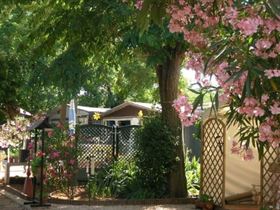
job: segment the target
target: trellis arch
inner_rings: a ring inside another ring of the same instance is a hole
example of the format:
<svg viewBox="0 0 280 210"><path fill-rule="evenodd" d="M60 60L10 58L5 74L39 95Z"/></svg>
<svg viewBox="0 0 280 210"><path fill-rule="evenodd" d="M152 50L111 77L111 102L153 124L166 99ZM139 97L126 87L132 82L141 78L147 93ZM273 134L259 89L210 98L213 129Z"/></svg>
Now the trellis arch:
<svg viewBox="0 0 280 210"><path fill-rule="evenodd" d="M201 168L201 188L200 195L206 195L210 196L215 204L221 206L224 204L225 190L225 141L226 127L223 121L219 119L215 118L210 118L204 122L202 126L202 145Z"/></svg>
<svg viewBox="0 0 280 210"><path fill-rule="evenodd" d="M221 119L215 118L209 118L202 124L202 136L201 140L202 145L201 162L201 187L200 194L210 196L215 204L219 206L225 206L225 178L226 172L225 168L226 162L225 158L226 154L226 148L225 146L227 129L225 123ZM264 151L264 154L260 162L260 199L258 205L264 207L269 207L273 209L278 209L280 206L280 148L267 147Z"/></svg>

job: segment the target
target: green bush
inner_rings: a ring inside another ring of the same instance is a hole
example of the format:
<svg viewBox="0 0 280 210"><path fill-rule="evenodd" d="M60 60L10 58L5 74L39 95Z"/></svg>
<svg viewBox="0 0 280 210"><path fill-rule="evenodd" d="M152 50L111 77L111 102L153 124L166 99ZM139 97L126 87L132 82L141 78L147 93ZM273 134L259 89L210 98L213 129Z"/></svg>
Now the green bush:
<svg viewBox="0 0 280 210"><path fill-rule="evenodd" d="M136 167L133 161L129 162L124 160L119 160L98 171L91 179L89 182L88 189L91 197L109 197L126 198L130 192L130 186L134 183L136 171Z"/></svg>
<svg viewBox="0 0 280 210"><path fill-rule="evenodd" d="M144 123L143 127L138 130L136 143L137 147L136 162L137 169L138 167L137 175L139 194L145 198L144 196L155 197L163 197L167 195L168 191L168 178L174 164L175 158L176 157L174 147L175 149L174 143L175 145L176 140L166 125L164 124L159 116L152 116L144 119Z"/></svg>
<svg viewBox="0 0 280 210"><path fill-rule="evenodd" d="M175 139L167 127L163 123L160 117L151 117L145 118L143 127L137 132L136 143L137 153L135 157L135 162L122 160L117 161L98 171L88 184L88 189L91 197L111 197L133 199L157 198L166 196L168 192L168 179L174 163L176 155L174 149Z"/></svg>

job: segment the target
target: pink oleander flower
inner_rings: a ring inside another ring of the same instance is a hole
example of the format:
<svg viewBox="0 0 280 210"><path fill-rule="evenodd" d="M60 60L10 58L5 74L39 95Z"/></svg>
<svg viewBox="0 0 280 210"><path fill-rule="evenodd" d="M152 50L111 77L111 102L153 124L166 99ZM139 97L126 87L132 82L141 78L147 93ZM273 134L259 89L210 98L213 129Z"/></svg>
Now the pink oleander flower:
<svg viewBox="0 0 280 210"><path fill-rule="evenodd" d="M276 19L267 19L265 20L264 21L264 31L266 34L270 34L272 31L277 30L279 31L280 27L280 21Z"/></svg>
<svg viewBox="0 0 280 210"><path fill-rule="evenodd" d="M273 117L269 117L271 118L267 118L264 122L260 124L259 129L259 141L264 142L268 142L271 146L275 147L279 147L280 139L280 128L278 120Z"/></svg>
<svg viewBox="0 0 280 210"><path fill-rule="evenodd" d="M232 7L227 7L225 10L225 17L226 21L227 21L232 25L234 26L236 24L238 16L238 11Z"/></svg>
<svg viewBox="0 0 280 210"><path fill-rule="evenodd" d="M240 144L238 144L234 139L232 142L231 153L234 154L240 154L241 149Z"/></svg>
<svg viewBox="0 0 280 210"><path fill-rule="evenodd" d="M270 106L270 110L273 115L277 115L280 114L280 102L274 102L272 106Z"/></svg>
<svg viewBox="0 0 280 210"><path fill-rule="evenodd" d="M72 165L74 165L76 161L74 159L70 159L72 160L69 160L69 164Z"/></svg>
<svg viewBox="0 0 280 210"><path fill-rule="evenodd" d="M7 141L3 139L3 141L1 138L0 143L0 147L4 148L8 148L10 145L8 141L7 143Z"/></svg>
<svg viewBox="0 0 280 210"><path fill-rule="evenodd" d="M200 113L197 111L192 112L193 107L188 101L186 96L181 95L178 99L174 100L173 105L173 106L178 114L182 124L185 126L190 126L194 124L199 118Z"/></svg>
<svg viewBox="0 0 280 210"><path fill-rule="evenodd" d="M241 31L245 36L249 36L257 32L259 26L263 24L263 22L261 18L259 17L255 17L253 18L247 18L239 21L236 25Z"/></svg>
<svg viewBox="0 0 280 210"><path fill-rule="evenodd" d="M185 0L180 0L178 1L180 5L184 5L185 4Z"/></svg>
<svg viewBox="0 0 280 210"><path fill-rule="evenodd" d="M269 95L268 94L264 94L263 96L262 94L261 101L262 103L266 103L269 99Z"/></svg>
<svg viewBox="0 0 280 210"><path fill-rule="evenodd" d="M255 98L251 97L248 97L244 99L244 102L245 106L255 106L259 103L258 102Z"/></svg>
<svg viewBox="0 0 280 210"><path fill-rule="evenodd" d="M136 9L141 10L142 9L144 0L136 0L136 1L135 5Z"/></svg>
<svg viewBox="0 0 280 210"><path fill-rule="evenodd" d="M47 132L48 137L51 138L53 135L53 131L51 130Z"/></svg>
<svg viewBox="0 0 280 210"><path fill-rule="evenodd" d="M44 157L45 155L46 154L41 151L37 152L37 155L35 156L40 157Z"/></svg>
<svg viewBox="0 0 280 210"><path fill-rule="evenodd" d="M173 105L172 105L178 113L179 112L181 111L181 107L185 105L187 101L187 100L186 96L181 95L181 96L178 97L178 99L174 100Z"/></svg>
<svg viewBox="0 0 280 210"><path fill-rule="evenodd" d="M200 47L205 46L207 42L205 38L204 39L203 34L193 30L189 31L185 31L184 34L184 39L191 44L195 46Z"/></svg>
<svg viewBox="0 0 280 210"><path fill-rule="evenodd" d="M30 142L28 145L28 149L31 150L33 149L33 143Z"/></svg>
<svg viewBox="0 0 280 210"><path fill-rule="evenodd" d="M175 33L182 32L183 28L180 24L181 23L179 23L176 21L171 20L169 23L168 28L169 26L169 30L171 33Z"/></svg>
<svg viewBox="0 0 280 210"><path fill-rule="evenodd" d="M254 158L252 149L251 148L247 148L244 146L242 146L235 140L232 141L231 153L234 154L240 155L242 158L242 159L246 161L251 160Z"/></svg>
<svg viewBox="0 0 280 210"><path fill-rule="evenodd" d="M260 104L255 98L251 97L248 97L244 99L244 104L236 110L241 114L243 114L248 116L249 117L259 117L264 115L265 113L264 109L260 107L262 106Z"/></svg>
<svg viewBox="0 0 280 210"><path fill-rule="evenodd" d="M279 54L280 52L280 43L277 43L274 48L275 53Z"/></svg>
<svg viewBox="0 0 280 210"><path fill-rule="evenodd" d="M260 116L264 116L265 112L262 108L258 107L255 107L254 112L253 110L253 115L257 117Z"/></svg>
<svg viewBox="0 0 280 210"><path fill-rule="evenodd" d="M280 77L280 69L267 69L269 70L265 70L265 76L266 76L270 79L274 77Z"/></svg>
<svg viewBox="0 0 280 210"><path fill-rule="evenodd" d="M247 161L250 160L254 159L253 150L250 148L246 149L245 149L242 156L243 160Z"/></svg>
<svg viewBox="0 0 280 210"><path fill-rule="evenodd" d="M201 73L204 67L204 63L202 57L202 55L198 53L186 53L186 56L189 58L186 64L186 68L189 69L191 69L199 73Z"/></svg>
<svg viewBox="0 0 280 210"><path fill-rule="evenodd" d="M53 151L50 156L51 156L52 159L59 158L60 156L60 152L56 151Z"/></svg>
<svg viewBox="0 0 280 210"><path fill-rule="evenodd" d="M273 43L269 40L263 39L261 39L257 41L255 46L257 46L255 47L259 50L266 50L270 48L271 48L271 47Z"/></svg>

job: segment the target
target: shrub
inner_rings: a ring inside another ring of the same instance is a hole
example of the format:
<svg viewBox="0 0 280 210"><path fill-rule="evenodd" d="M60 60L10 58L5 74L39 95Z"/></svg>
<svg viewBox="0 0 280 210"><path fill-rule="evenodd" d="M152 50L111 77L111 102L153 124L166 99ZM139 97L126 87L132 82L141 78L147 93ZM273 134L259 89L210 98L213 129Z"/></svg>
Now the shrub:
<svg viewBox="0 0 280 210"><path fill-rule="evenodd" d="M198 196L200 188L200 165L199 160L194 157L190 160L189 155L188 157L189 152L187 152L185 162L185 171L187 182L187 190L190 196Z"/></svg>
<svg viewBox="0 0 280 210"><path fill-rule="evenodd" d="M134 183L136 171L136 167L134 162L132 161L129 162L124 160L116 161L104 168L99 170L89 181L88 189L91 197L112 197L125 198L129 197L131 190L130 186Z"/></svg>
<svg viewBox="0 0 280 210"><path fill-rule="evenodd" d="M139 194L155 197L162 197L167 195L168 189L168 178L171 171L176 157L174 147L176 140L172 135L168 127L164 124L159 116L154 116L150 117L146 117L144 120L144 126L138 130L136 143L137 147L136 161L136 165L138 169L137 173L137 177L140 191Z"/></svg>

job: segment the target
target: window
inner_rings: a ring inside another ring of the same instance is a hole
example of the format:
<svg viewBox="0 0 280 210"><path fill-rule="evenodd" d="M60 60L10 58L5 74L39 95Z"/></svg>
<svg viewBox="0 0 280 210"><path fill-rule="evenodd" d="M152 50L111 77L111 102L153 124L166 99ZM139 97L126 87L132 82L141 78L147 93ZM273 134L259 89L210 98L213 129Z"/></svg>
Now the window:
<svg viewBox="0 0 280 210"><path fill-rule="evenodd" d="M131 125L131 124L130 120L125 120L121 121L118 121L118 125L121 126L127 126Z"/></svg>
<svg viewBox="0 0 280 210"><path fill-rule="evenodd" d="M109 120L111 121L106 121L106 125L109 126L113 126L117 123L113 120Z"/></svg>

